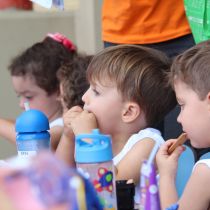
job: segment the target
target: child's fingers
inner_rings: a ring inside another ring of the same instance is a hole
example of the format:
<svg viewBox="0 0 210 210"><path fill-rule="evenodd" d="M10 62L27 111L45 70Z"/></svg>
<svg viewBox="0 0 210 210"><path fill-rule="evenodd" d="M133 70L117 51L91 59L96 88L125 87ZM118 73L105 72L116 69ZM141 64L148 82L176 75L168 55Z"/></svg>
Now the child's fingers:
<svg viewBox="0 0 210 210"><path fill-rule="evenodd" d="M159 152L163 154L168 155L168 150L171 145L177 140L174 139L170 139L172 140L168 140L162 145L161 146L159 150Z"/></svg>
<svg viewBox="0 0 210 210"><path fill-rule="evenodd" d="M82 112L84 110L79 106L75 106L73 107L68 111L73 112Z"/></svg>
<svg viewBox="0 0 210 210"><path fill-rule="evenodd" d="M86 113L92 113L88 111L89 110L84 109L83 112Z"/></svg>
<svg viewBox="0 0 210 210"><path fill-rule="evenodd" d="M170 155L170 157L176 160L178 160L178 159L181 154L185 149L186 148L182 145L180 146L178 146Z"/></svg>
<svg viewBox="0 0 210 210"><path fill-rule="evenodd" d="M64 114L63 119L64 119L64 123L66 122L70 123L68 122L72 122L70 121L79 115L79 114L83 112L83 110L78 106L76 106L74 107L68 111L68 112Z"/></svg>
<svg viewBox="0 0 210 210"><path fill-rule="evenodd" d="M186 133L182 133L177 139L171 147L169 148L168 153L170 154L174 151L177 146L181 145L185 144L184 143L187 139L187 134Z"/></svg>

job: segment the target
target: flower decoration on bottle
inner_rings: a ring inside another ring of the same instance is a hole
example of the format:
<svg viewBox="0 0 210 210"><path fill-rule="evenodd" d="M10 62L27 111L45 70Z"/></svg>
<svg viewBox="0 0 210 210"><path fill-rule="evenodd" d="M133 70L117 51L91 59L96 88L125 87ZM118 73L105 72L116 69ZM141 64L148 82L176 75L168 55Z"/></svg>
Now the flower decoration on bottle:
<svg viewBox="0 0 210 210"><path fill-rule="evenodd" d="M65 47L68 49L73 52L76 51L76 47L73 43L72 41L62 34L58 33L51 34L53 33L49 33L48 32L47 37L49 37L56 41L60 43Z"/></svg>

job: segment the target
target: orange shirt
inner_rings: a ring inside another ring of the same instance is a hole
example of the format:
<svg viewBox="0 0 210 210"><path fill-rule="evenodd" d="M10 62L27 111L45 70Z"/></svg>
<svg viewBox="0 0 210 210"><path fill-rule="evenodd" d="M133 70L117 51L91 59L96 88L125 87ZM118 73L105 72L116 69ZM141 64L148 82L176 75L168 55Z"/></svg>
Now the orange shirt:
<svg viewBox="0 0 210 210"><path fill-rule="evenodd" d="M160 42L165 41L186 35L191 33L191 32L185 13L184 8L184 4L183 0L104 0L103 6L102 17L102 39L107 42L131 44L143 44L156 43Z"/></svg>

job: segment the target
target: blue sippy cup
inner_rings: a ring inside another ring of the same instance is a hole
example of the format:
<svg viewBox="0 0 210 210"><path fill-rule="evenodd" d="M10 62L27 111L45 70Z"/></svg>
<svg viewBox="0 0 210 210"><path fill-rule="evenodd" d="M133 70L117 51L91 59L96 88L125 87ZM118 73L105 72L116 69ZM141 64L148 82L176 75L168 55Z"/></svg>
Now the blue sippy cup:
<svg viewBox="0 0 210 210"><path fill-rule="evenodd" d="M114 210L117 209L116 192L115 181L114 168L112 160L113 156L112 152L111 137L108 135L101 134L98 129L94 129L91 134L82 134L76 136L75 157L76 162L78 171L80 171L85 177L90 179L96 190L100 199L103 208L107 210L110 209Z"/></svg>
<svg viewBox="0 0 210 210"><path fill-rule="evenodd" d="M44 149L50 149L50 135L48 131L49 129L49 123L48 119L43 112L33 109L29 109L31 110L24 111L16 120L15 128L16 132L16 142L18 154L18 156L23 157L27 157L35 155L40 151Z"/></svg>

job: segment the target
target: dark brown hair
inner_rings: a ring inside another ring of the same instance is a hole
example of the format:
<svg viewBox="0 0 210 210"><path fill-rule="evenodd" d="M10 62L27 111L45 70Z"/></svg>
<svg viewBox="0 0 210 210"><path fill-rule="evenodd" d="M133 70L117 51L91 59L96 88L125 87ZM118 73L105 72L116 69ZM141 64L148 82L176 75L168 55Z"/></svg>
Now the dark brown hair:
<svg viewBox="0 0 210 210"><path fill-rule="evenodd" d="M169 75L169 80L173 87L174 80L178 79L182 81L195 91L197 93L201 100L203 100L206 96L210 90L210 40L208 40L200 43L189 49L175 58L171 68L171 72Z"/></svg>
<svg viewBox="0 0 210 210"><path fill-rule="evenodd" d="M89 82L94 84L94 82L99 81L102 85L109 81L115 84L124 101L132 101L138 103L143 110L145 114L148 126L153 126L160 122L169 111L176 105L176 101L174 92L168 84L166 75L169 71L170 67L170 60L161 52L153 49L135 45L121 45L107 48L96 55L92 60L87 71L87 75Z"/></svg>
<svg viewBox="0 0 210 210"><path fill-rule="evenodd" d="M35 79L36 84L42 89L44 90L50 95L54 93L59 90L59 82L57 78L56 73L61 65L68 60L73 58L78 53L75 51L69 51L65 46L49 37L47 37L41 42L36 43L28 48L19 55L14 58L11 62L8 68L12 76L29 76Z"/></svg>
<svg viewBox="0 0 210 210"><path fill-rule="evenodd" d="M92 56L80 55L61 66L57 74L59 80L62 85L63 89L63 96L62 96L67 108L69 109L73 106L77 105L82 106L85 104L82 100L82 96L88 88L89 84L86 78L86 71L89 64L92 58Z"/></svg>

